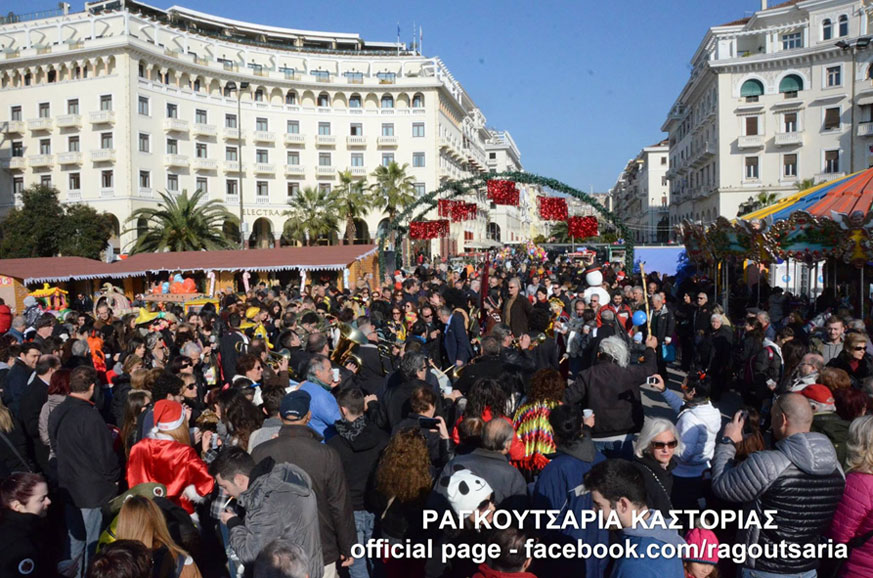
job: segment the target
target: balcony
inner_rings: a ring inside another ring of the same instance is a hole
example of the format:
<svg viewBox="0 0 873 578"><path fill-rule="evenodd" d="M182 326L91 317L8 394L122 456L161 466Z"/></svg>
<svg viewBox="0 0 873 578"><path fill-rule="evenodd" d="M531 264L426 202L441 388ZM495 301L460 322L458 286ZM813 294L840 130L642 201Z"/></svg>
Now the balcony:
<svg viewBox="0 0 873 578"><path fill-rule="evenodd" d="M253 168L253 172L257 174L271 174L275 173L275 165L267 163L254 163Z"/></svg>
<svg viewBox="0 0 873 578"><path fill-rule="evenodd" d="M381 147L381 146L390 147L396 147L398 143L398 138L395 136L380 136L377 140L377 145Z"/></svg>
<svg viewBox="0 0 873 578"><path fill-rule="evenodd" d="M89 113L89 119L92 124L115 124L115 116L114 111L110 110L102 110Z"/></svg>
<svg viewBox="0 0 873 578"><path fill-rule="evenodd" d="M354 135L352 136L347 136L347 146L352 147L367 147L367 137L360 135Z"/></svg>
<svg viewBox="0 0 873 578"><path fill-rule="evenodd" d="M60 165L77 165L82 163L82 153L77 151L72 152L59 153L57 156L57 163Z"/></svg>
<svg viewBox="0 0 873 578"><path fill-rule="evenodd" d="M739 136L737 144L738 148L742 149L749 148L762 148L764 145L764 137L761 135L753 135L749 136Z"/></svg>
<svg viewBox="0 0 873 578"><path fill-rule="evenodd" d="M349 170L353 176L366 176L367 174L367 170L365 167L359 166L353 166L355 167L350 167Z"/></svg>
<svg viewBox="0 0 873 578"><path fill-rule="evenodd" d="M28 129L32 131L50 131L52 128L52 118L35 118L27 120Z"/></svg>
<svg viewBox="0 0 873 578"><path fill-rule="evenodd" d="M237 128L230 128L224 127L224 138L228 140L240 140L242 135L241 131Z"/></svg>
<svg viewBox="0 0 873 578"><path fill-rule="evenodd" d="M189 130L189 124L187 120L180 119L176 118L165 118L163 125L165 131L170 132L178 132L187 133Z"/></svg>
<svg viewBox="0 0 873 578"><path fill-rule="evenodd" d="M316 135L316 146L335 146L336 142L336 137L333 135Z"/></svg>
<svg viewBox="0 0 873 578"><path fill-rule="evenodd" d="M305 168L301 165L297 164L295 165L285 165L284 172L286 176L298 176L303 177L305 174Z"/></svg>
<svg viewBox="0 0 873 578"><path fill-rule="evenodd" d="M70 114L57 117L56 123L59 128L81 127L81 115L77 114Z"/></svg>
<svg viewBox="0 0 873 578"><path fill-rule="evenodd" d="M225 172L233 172L237 173L241 171L241 166L239 161L224 161L224 168Z"/></svg>
<svg viewBox="0 0 873 578"><path fill-rule="evenodd" d="M54 163L54 156L51 154L43 154L39 155L33 155L29 157L29 165L34 168L45 167L51 167Z"/></svg>
<svg viewBox="0 0 873 578"><path fill-rule="evenodd" d="M72 202L77 202L82 200L82 195L81 190L69 190L66 197L66 200Z"/></svg>
<svg viewBox="0 0 873 578"><path fill-rule="evenodd" d="M140 197L144 197L149 198L153 197L153 189L149 187L139 187L138 190L138 196Z"/></svg>
<svg viewBox="0 0 873 578"><path fill-rule="evenodd" d="M261 205L266 205L270 203L270 199L268 195L257 195L255 200L256 204Z"/></svg>
<svg viewBox="0 0 873 578"><path fill-rule="evenodd" d="M19 157L12 157L8 158L0 159L0 167L4 168L8 170L22 170L26 168L27 164L25 157L17 156Z"/></svg>
<svg viewBox="0 0 873 578"><path fill-rule="evenodd" d="M793 132L788 132L776 133L774 141L776 146L784 146L803 145L803 133L798 131Z"/></svg>
<svg viewBox="0 0 873 578"><path fill-rule="evenodd" d="M164 160L164 164L169 167L189 167L189 159L186 155L172 154L165 154Z"/></svg>
<svg viewBox="0 0 873 578"><path fill-rule="evenodd" d="M98 149L91 151L91 160L94 162L114 162L115 160L116 153L115 149Z"/></svg>
<svg viewBox="0 0 873 578"><path fill-rule="evenodd" d="M192 165L195 170L202 170L213 171L217 170L218 166L218 162L216 160L207 158L193 158Z"/></svg>
<svg viewBox="0 0 873 578"><path fill-rule="evenodd" d="M11 134L23 134L26 130L26 125L24 121L18 120L11 120L3 123L4 131Z"/></svg>
<svg viewBox="0 0 873 578"><path fill-rule="evenodd" d="M225 204L232 205L238 205L240 199L238 195L225 195Z"/></svg>
<svg viewBox="0 0 873 578"><path fill-rule="evenodd" d="M274 132L264 131L255 131L253 134L253 139L255 142L274 143L276 139L276 135Z"/></svg>
<svg viewBox="0 0 873 578"><path fill-rule="evenodd" d="M217 133L217 129L216 125L210 124L195 123L192 126L192 133L195 135L209 137L215 137Z"/></svg>
<svg viewBox="0 0 873 578"><path fill-rule="evenodd" d="M844 177L846 173L840 172L827 172L814 175L814 182L817 184L826 182L838 179Z"/></svg>
<svg viewBox="0 0 873 578"><path fill-rule="evenodd" d="M857 127L857 136L861 137L862 136L873 136L873 122L861 122Z"/></svg>
<svg viewBox="0 0 873 578"><path fill-rule="evenodd" d="M110 187L104 187L100 189L100 197L103 198L112 198L115 196L114 193L114 188Z"/></svg>
<svg viewBox="0 0 873 578"><path fill-rule="evenodd" d="M287 145L303 145L305 142L305 135L297 133L285 133L284 138L284 143Z"/></svg>
<svg viewBox="0 0 873 578"><path fill-rule="evenodd" d="M317 166L317 176L335 176L335 170L333 166Z"/></svg>

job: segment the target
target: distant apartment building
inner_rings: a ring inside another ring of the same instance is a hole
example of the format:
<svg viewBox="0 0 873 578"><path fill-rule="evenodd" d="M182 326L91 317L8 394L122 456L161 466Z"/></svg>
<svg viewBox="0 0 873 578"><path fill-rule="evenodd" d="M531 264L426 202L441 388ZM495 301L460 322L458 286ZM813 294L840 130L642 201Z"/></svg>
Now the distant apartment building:
<svg viewBox="0 0 873 578"><path fill-rule="evenodd" d="M610 192L614 211L619 219L629 230L635 242L651 244L656 243L666 243L669 239L669 220L670 190L667 176L669 151L668 142L665 140L651 146L643 148L636 157L629 161Z"/></svg>

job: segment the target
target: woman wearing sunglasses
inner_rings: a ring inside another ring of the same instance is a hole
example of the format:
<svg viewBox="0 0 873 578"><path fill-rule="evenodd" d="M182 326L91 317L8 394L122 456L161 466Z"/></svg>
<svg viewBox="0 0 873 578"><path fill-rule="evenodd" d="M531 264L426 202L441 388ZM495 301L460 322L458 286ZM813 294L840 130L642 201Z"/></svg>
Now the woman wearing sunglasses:
<svg viewBox="0 0 873 578"><path fill-rule="evenodd" d="M663 418L652 418L645 421L643 428L634 444L634 463L644 478L649 508L660 511L666 516L673 507L671 497L673 486L673 471L677 465L676 454L683 450L677 429L673 423Z"/></svg>
<svg viewBox="0 0 873 578"><path fill-rule="evenodd" d="M690 372L681 385L682 396L666 389L662 376L656 376L657 382L653 387L662 393L667 403L678 415L676 426L683 448L676 452L677 466L673 472L674 482L671 501L676 509L703 509L710 484L707 474L713 456L718 433L721 428L721 413L710 403L711 379L705 372Z"/></svg>
<svg viewBox="0 0 873 578"><path fill-rule="evenodd" d="M847 372L852 381L852 385L857 388L861 387L863 379L873 375L873 357L866 352L868 343L867 336L862 333L853 331L846 334L842 351L834 358L826 366L841 369Z"/></svg>

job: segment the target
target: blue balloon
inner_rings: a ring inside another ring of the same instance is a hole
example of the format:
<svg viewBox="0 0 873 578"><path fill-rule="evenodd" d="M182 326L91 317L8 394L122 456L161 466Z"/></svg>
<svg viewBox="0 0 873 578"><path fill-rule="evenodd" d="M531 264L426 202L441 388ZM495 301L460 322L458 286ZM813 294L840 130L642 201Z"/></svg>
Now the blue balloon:
<svg viewBox="0 0 873 578"><path fill-rule="evenodd" d="M182 283L183 281L182 275L177 273L174 277L173 280L175 282Z"/></svg>
<svg viewBox="0 0 873 578"><path fill-rule="evenodd" d="M632 321L634 326L641 326L645 324L647 320L647 317L645 312L641 310L637 310L633 315Z"/></svg>
<svg viewBox="0 0 873 578"><path fill-rule="evenodd" d="M169 293L170 283L168 282L163 282L161 286L161 292L164 294Z"/></svg>

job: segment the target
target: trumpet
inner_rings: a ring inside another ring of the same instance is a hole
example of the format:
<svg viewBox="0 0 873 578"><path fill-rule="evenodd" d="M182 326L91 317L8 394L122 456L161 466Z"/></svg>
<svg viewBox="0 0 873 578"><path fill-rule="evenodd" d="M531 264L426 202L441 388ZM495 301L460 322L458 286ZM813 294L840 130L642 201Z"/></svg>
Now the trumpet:
<svg viewBox="0 0 873 578"><path fill-rule="evenodd" d="M350 350L347 350L340 359L340 365L344 366L350 363L354 364L359 368L363 366L363 362L361 358Z"/></svg>
<svg viewBox="0 0 873 578"><path fill-rule="evenodd" d="M282 349L277 352L270 351L268 352L269 356L268 364L276 371L283 360L287 360L290 366L291 352L287 349Z"/></svg>
<svg viewBox="0 0 873 578"><path fill-rule="evenodd" d="M541 344L547 339L547 335L541 333L534 339L532 339L530 344L527 349L530 350L534 349ZM514 338L512 342L512 346L520 350L522 350L520 343L518 338Z"/></svg>
<svg viewBox="0 0 873 578"><path fill-rule="evenodd" d="M234 343L234 348L237 353L241 355L248 353L249 343L242 341L238 341Z"/></svg>
<svg viewBox="0 0 873 578"><path fill-rule="evenodd" d="M457 382L468 365L456 366L458 365L452 365L444 370L437 367L433 360L429 360L430 367L436 372L450 380L453 383Z"/></svg>

